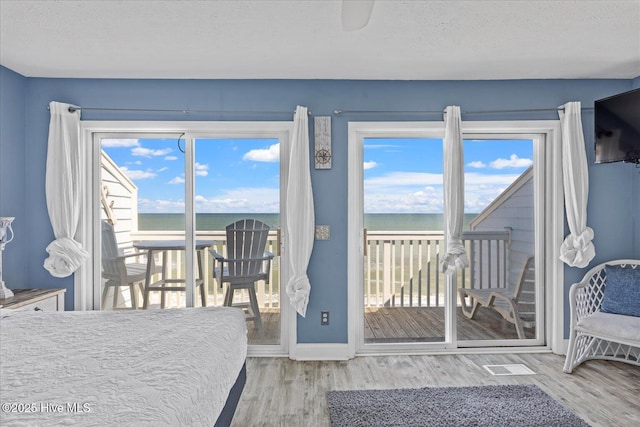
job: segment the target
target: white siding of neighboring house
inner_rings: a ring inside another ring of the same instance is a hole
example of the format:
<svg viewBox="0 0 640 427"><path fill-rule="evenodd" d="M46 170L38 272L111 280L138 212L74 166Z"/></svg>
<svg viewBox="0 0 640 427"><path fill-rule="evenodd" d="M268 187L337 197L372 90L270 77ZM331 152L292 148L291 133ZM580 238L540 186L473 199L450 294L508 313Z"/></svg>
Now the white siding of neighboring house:
<svg viewBox="0 0 640 427"><path fill-rule="evenodd" d="M106 153L102 150L101 165L101 187L106 187L107 191L107 203L110 207L111 213L107 212L108 208L101 202L101 219L113 218L118 246L126 251L132 246L131 232L138 230L138 188L122 171Z"/></svg>
<svg viewBox="0 0 640 427"><path fill-rule="evenodd" d="M471 222L470 227L472 231L503 231L507 226L512 229L511 240L507 257L507 280L509 284L515 284L519 278L527 258L534 255L534 203L533 168L530 167Z"/></svg>

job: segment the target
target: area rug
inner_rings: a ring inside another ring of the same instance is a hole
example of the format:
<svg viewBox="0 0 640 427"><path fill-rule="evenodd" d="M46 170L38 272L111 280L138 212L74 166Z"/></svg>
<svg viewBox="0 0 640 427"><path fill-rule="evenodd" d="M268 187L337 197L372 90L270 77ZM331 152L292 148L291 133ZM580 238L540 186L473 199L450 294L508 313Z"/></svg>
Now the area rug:
<svg viewBox="0 0 640 427"><path fill-rule="evenodd" d="M377 390L331 391L326 394L332 427L379 426L436 426L440 427L489 426L529 427L536 426L588 427L589 425L535 385L496 385L488 386Z"/></svg>

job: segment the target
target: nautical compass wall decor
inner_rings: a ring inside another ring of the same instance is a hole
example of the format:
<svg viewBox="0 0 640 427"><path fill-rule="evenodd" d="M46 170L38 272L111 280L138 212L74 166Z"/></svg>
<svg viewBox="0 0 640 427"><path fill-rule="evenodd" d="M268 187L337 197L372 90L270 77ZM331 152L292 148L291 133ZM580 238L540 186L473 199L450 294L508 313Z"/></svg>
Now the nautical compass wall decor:
<svg viewBox="0 0 640 427"><path fill-rule="evenodd" d="M331 151L331 116L319 116L314 118L315 151L314 156L315 169L331 169L331 160L332 156Z"/></svg>

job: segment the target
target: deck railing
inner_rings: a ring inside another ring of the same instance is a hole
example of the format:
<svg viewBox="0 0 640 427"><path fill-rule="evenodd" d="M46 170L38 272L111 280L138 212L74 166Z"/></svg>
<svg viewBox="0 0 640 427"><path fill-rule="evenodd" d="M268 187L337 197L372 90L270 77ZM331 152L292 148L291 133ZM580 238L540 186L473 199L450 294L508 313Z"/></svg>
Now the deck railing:
<svg viewBox="0 0 640 427"><path fill-rule="evenodd" d="M444 305L445 277L440 271L440 260L445 251L443 232L369 231L366 235L366 254L364 262L364 307L439 307ZM507 258L511 230L502 231L484 232L464 232L462 236L470 261L470 267L458 273L457 281L458 287L484 288L491 286L506 286ZM268 284L263 281L258 282L256 289L260 308L280 308L280 270L279 257L275 257L272 263L270 280ZM203 257L204 282L207 290L209 303L216 306L222 305L225 289L220 287L213 278L213 259L207 251ZM149 240L172 240L184 238L184 231L139 231L130 233L134 241ZM167 256L169 278L184 277L184 251L169 251ZM196 239L216 241L215 250L226 255L226 237L224 231L198 231ZM277 254L277 232L271 231L266 245L268 251Z"/></svg>
<svg viewBox="0 0 640 427"><path fill-rule="evenodd" d="M256 291L258 302L261 308L280 308L280 259L276 255L271 264L269 284L262 281L257 282ZM227 284L222 289L213 277L214 262L207 248L203 256L204 284L207 290L209 304L216 306L222 306ZM167 273L169 278L185 277L185 255L184 251L167 251L167 260L168 266ZM131 233L132 239L136 241L184 239L184 232L178 231L139 231ZM197 231L196 240L211 240L217 242L210 248L226 256L226 238L225 231ZM265 250L277 255L277 231L270 231Z"/></svg>
<svg viewBox="0 0 640 427"><path fill-rule="evenodd" d="M441 258L445 252L443 232L416 232L378 231L366 233L365 282L364 303L366 307L438 307L444 305L445 277L440 270ZM492 286L502 287L506 286L506 263L510 238L510 229L502 231L480 232L473 231L465 232L461 235L469 256L470 266L457 274L457 283L459 287L474 288L484 288Z"/></svg>

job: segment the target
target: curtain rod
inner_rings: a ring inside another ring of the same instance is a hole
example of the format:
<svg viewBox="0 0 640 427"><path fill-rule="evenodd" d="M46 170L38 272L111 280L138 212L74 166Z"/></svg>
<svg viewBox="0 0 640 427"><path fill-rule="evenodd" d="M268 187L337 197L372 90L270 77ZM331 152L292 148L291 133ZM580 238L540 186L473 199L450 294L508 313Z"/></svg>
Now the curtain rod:
<svg viewBox="0 0 640 427"><path fill-rule="evenodd" d="M192 113L197 114L205 114L209 113L222 114L291 114L291 111L243 111L223 110L177 109L148 109L126 108L116 108L92 107L70 106L67 110L72 113L78 110L83 111L101 111L124 112L148 112L171 113L181 113L187 115ZM311 116L312 112L308 110L308 115ZM47 110L49 110L49 106L47 106Z"/></svg>
<svg viewBox="0 0 640 427"><path fill-rule="evenodd" d="M333 111L333 115L352 114L367 114L371 113L394 114L442 114L445 112L440 110L406 111L373 110L343 110L337 109ZM462 111L461 114L485 114L508 113L533 112L548 112L553 111L555 112L564 110L564 107L559 107L557 108L520 109L504 110L493 110L471 111ZM581 108L581 111L590 111L595 109L592 107L585 108Z"/></svg>

